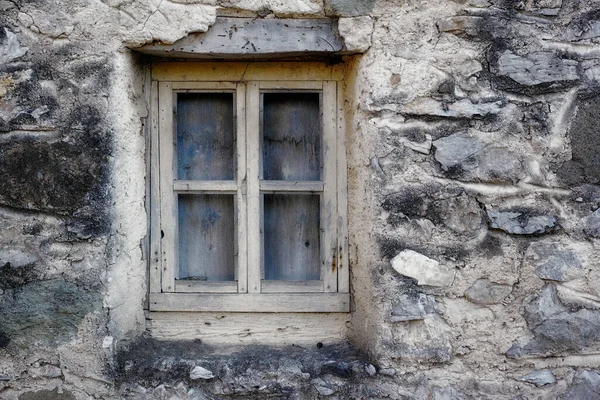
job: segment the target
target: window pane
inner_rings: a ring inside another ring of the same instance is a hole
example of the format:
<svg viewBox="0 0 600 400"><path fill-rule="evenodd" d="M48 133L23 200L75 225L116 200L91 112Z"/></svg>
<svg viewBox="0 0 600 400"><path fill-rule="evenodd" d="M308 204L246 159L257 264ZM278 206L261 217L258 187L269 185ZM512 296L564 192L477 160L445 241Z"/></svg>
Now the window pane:
<svg viewBox="0 0 600 400"><path fill-rule="evenodd" d="M321 134L320 97L319 93L266 93L262 94L263 106L262 134L263 140L263 179L274 180L319 180L321 165Z"/></svg>
<svg viewBox="0 0 600 400"><path fill-rule="evenodd" d="M179 250L179 270L178 279L218 281L234 281L234 256L235 250L234 229L234 200L232 195L178 195Z"/></svg>
<svg viewBox="0 0 600 400"><path fill-rule="evenodd" d="M320 280L320 220L319 195L264 194L264 271L266 280Z"/></svg>
<svg viewBox="0 0 600 400"><path fill-rule="evenodd" d="M177 178L183 180L234 180L234 154L235 149L233 93L179 93L177 97L177 157L178 167Z"/></svg>

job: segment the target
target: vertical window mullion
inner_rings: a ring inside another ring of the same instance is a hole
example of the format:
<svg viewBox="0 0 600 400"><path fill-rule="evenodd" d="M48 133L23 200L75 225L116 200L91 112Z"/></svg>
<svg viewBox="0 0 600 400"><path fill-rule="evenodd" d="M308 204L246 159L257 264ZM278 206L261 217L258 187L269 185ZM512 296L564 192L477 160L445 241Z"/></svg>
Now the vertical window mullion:
<svg viewBox="0 0 600 400"><path fill-rule="evenodd" d="M337 116L337 83L333 81L326 81L323 85L322 111L323 131L323 174L324 190L322 195L321 208L322 243L321 250L321 273L324 283L324 292L337 292L337 222L337 218L336 163L331 161L336 160L337 142Z"/></svg>
<svg viewBox="0 0 600 400"><path fill-rule="evenodd" d="M243 82L236 85L236 127L237 149L237 171L236 169L237 190L236 194L237 200L237 250L238 254L237 261L238 293L244 293L248 292L248 240L247 197L245 184L247 180L246 143L247 139L246 120L246 86Z"/></svg>
<svg viewBox="0 0 600 400"><path fill-rule="evenodd" d="M260 198L260 190L259 186L260 172L259 115L259 104L260 92L258 82L249 82L247 87L246 98L246 131L247 155L246 159L247 165L247 234L248 239L247 243L248 249L248 293L260 293L261 248L261 241L257 239L261 237Z"/></svg>
<svg viewBox="0 0 600 400"><path fill-rule="evenodd" d="M347 219L348 221L347 196L348 192L347 183L346 154L345 117L343 106L344 93L343 85L338 84L336 106L337 104L337 149L336 166L337 186L336 190L338 198L337 200L338 208L337 212L338 228L338 249L337 253L338 259L337 265L338 269L338 293L349 293L350 289L349 285L348 232Z"/></svg>
<svg viewBox="0 0 600 400"><path fill-rule="evenodd" d="M160 182L159 139L159 103L158 82L153 81L151 91L151 133L149 142L150 148L150 177L151 181L150 188L150 249L149 259L150 268L149 285L150 292L155 293L161 292L161 274L162 268L160 212Z"/></svg>
<svg viewBox="0 0 600 400"><path fill-rule="evenodd" d="M162 292L174 292L174 279L177 266L177 208L177 198L173 190L174 168L176 168L174 154L175 141L174 114L174 103L173 99L174 93L171 86L171 82L161 82L159 89L159 112L160 118L159 122L160 180L161 208L162 266L161 286Z"/></svg>

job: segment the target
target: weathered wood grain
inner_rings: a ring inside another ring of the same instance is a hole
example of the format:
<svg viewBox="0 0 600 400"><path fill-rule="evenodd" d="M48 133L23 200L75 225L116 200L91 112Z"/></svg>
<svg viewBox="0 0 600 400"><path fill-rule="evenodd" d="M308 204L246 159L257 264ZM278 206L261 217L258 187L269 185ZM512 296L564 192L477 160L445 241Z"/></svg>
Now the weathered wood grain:
<svg viewBox="0 0 600 400"><path fill-rule="evenodd" d="M320 255L320 195L276 194L264 194L264 262L265 280L321 280Z"/></svg>
<svg viewBox="0 0 600 400"><path fill-rule="evenodd" d="M159 107L158 82L152 82L151 103L151 134L149 139L150 149L150 215L150 243L149 266L149 292L161 292L161 267L162 263L161 246L160 205L160 182L159 159Z"/></svg>
<svg viewBox="0 0 600 400"><path fill-rule="evenodd" d="M183 180L176 180L173 184L173 190L178 193L225 193L232 194L236 192L237 186L236 181L218 180L203 181Z"/></svg>
<svg viewBox="0 0 600 400"><path fill-rule="evenodd" d="M337 292L338 288L337 277L338 273L337 260L337 192L336 188L337 178L337 168L335 162L323 162L323 180L325 184L321 204L321 226L323 230L321 253L321 275L324 282L324 292ZM323 89L322 112L323 136L323 160L335 160L337 153L337 83L333 81L325 81Z"/></svg>
<svg viewBox="0 0 600 400"><path fill-rule="evenodd" d="M245 59L299 55L306 57L311 56L339 54L351 54L347 50L343 40L338 33L336 21L328 19L287 19L283 20L252 18L218 17L215 23L207 32L192 34L172 44L154 43L133 49L142 53L164 57L226 59L240 58Z"/></svg>
<svg viewBox="0 0 600 400"><path fill-rule="evenodd" d="M262 82L273 81L282 82L283 88L288 82L301 81L308 81L319 82L325 80L331 80L340 81L344 78L345 68L343 64L338 64L331 66L323 62L206 62L202 61L194 62L158 62L153 64L152 73L152 79L160 81L177 81L182 82L213 81L245 82L258 81Z"/></svg>
<svg viewBox="0 0 600 400"><path fill-rule="evenodd" d="M350 319L350 315L345 313L305 314L300 319L297 313L281 313L277 314L267 313L252 314L236 313L183 313L149 312L147 320L147 328L153 338L168 340L190 340L199 339L204 343L221 345L236 344L304 345L313 347L320 342L326 345L343 341L347 336L347 325Z"/></svg>
<svg viewBox="0 0 600 400"><path fill-rule="evenodd" d="M177 93L176 127L177 131L177 179L184 180L233 180L234 176L235 155L234 118L234 98L233 93Z"/></svg>
<svg viewBox="0 0 600 400"><path fill-rule="evenodd" d="M294 281L275 280L263 280L261 293L285 293L289 292L304 293L316 293L323 292L323 282L320 280Z"/></svg>
<svg viewBox="0 0 600 400"><path fill-rule="evenodd" d="M162 272L161 281L161 291L171 293L174 289L174 282L177 265L177 252L176 205L177 199L172 189L174 174L173 168L174 158L173 107L173 94L170 81L159 82L159 141L160 165L161 227Z"/></svg>
<svg viewBox="0 0 600 400"><path fill-rule="evenodd" d="M214 312L246 312L253 313L266 311L275 313L288 312L304 313L321 312L349 312L350 294L330 293L312 293L308 295L304 293L291 293L273 294L257 293L235 294L173 293L150 293L150 311L191 311Z"/></svg>
<svg viewBox="0 0 600 400"><path fill-rule="evenodd" d="M234 206L234 195L209 195L183 194L178 196L179 260L178 279L191 278L212 281L233 281L235 272L234 253L235 241Z"/></svg>

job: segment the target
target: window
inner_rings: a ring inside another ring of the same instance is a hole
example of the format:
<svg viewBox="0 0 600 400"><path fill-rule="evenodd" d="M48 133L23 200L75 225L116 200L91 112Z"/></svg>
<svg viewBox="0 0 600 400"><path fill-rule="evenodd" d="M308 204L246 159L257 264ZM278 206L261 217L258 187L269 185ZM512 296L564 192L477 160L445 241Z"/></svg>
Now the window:
<svg viewBox="0 0 600 400"><path fill-rule="evenodd" d="M197 63L156 63L153 68L153 100L151 154L151 212L150 311L314 312L349 312L349 280L347 255L345 142L343 129L342 90L343 67L312 63Z"/></svg>

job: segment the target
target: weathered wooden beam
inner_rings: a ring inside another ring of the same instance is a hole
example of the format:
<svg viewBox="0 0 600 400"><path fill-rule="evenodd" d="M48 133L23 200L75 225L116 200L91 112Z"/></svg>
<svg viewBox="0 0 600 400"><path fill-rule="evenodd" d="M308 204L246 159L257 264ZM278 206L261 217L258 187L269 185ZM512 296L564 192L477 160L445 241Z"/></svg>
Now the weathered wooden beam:
<svg viewBox="0 0 600 400"><path fill-rule="evenodd" d="M205 33L192 34L172 44L164 44L156 43L143 46L134 50L143 53L162 57L219 59L245 59L290 56L319 56L338 54L349 54L344 43L337 30L337 21L329 19L267 19L218 17L215 24Z"/></svg>

